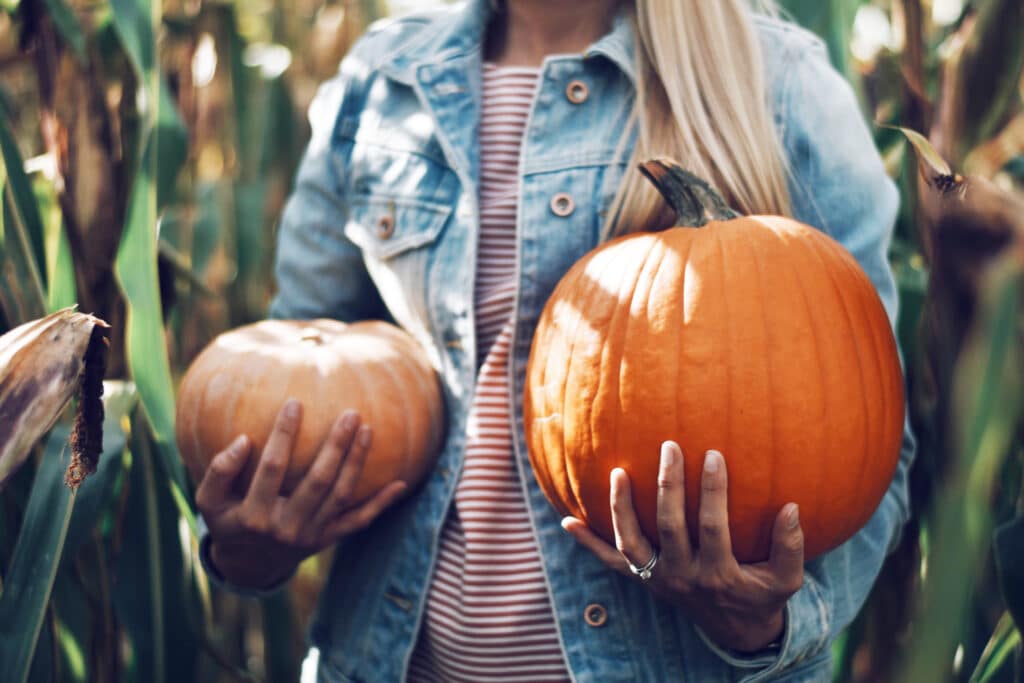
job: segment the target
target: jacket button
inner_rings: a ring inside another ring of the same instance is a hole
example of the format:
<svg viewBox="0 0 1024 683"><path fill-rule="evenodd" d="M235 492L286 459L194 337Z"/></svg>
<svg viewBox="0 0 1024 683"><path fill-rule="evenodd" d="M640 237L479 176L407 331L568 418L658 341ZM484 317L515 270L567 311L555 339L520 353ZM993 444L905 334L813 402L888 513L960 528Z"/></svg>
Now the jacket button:
<svg viewBox="0 0 1024 683"><path fill-rule="evenodd" d="M382 239L387 239L391 237L394 232L395 225L393 216L389 214L386 214L379 217L377 221L376 228L377 235Z"/></svg>
<svg viewBox="0 0 1024 683"><path fill-rule="evenodd" d="M589 90L586 84L579 80L573 80L568 85L566 89L566 95L568 100L574 104L581 104L587 100L589 94Z"/></svg>
<svg viewBox="0 0 1024 683"><path fill-rule="evenodd" d="M597 628L603 626L607 621L608 617L606 608L602 605L597 603L592 603L587 605L584 611L584 619L589 626Z"/></svg>
<svg viewBox="0 0 1024 683"><path fill-rule="evenodd" d="M573 213L575 206L574 201L570 195L566 193L558 193L552 197L550 204L551 211L557 216L562 217L566 217Z"/></svg>

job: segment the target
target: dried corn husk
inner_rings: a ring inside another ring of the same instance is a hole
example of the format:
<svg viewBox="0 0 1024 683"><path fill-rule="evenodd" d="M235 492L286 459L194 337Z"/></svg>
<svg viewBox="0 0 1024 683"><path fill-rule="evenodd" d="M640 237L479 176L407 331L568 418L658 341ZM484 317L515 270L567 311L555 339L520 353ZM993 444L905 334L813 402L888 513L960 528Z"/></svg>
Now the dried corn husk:
<svg viewBox="0 0 1024 683"><path fill-rule="evenodd" d="M70 399L80 388L86 375L87 365L102 365L107 324L98 318L68 308L22 325L0 337L0 486L14 473L27 457L31 448L52 426ZM94 435L87 439L83 434L82 441L95 441Z"/></svg>

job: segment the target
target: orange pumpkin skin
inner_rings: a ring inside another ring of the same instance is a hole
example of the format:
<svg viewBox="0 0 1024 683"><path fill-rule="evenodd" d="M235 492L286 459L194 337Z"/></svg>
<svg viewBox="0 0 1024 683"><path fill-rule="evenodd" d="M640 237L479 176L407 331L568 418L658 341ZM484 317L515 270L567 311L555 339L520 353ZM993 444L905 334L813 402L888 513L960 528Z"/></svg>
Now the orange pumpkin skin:
<svg viewBox="0 0 1024 683"><path fill-rule="evenodd" d="M442 396L437 377L423 350L407 333L388 323L373 321L350 324L325 319L304 321L267 320L223 333L198 355L182 380L177 403L176 435L181 454L193 480L199 483L211 459L241 433L251 438L257 455L263 450L281 405L292 396L303 403L301 427L281 491L286 494L293 490L313 462L334 421L345 410L354 409L373 430L373 442L353 497L364 501L393 480L403 480L411 487L424 477L442 446L444 423ZM252 456L240 484L247 489L258 459Z"/></svg>
<svg viewBox="0 0 1024 683"><path fill-rule="evenodd" d="M706 450L721 450L727 463L730 531L735 557L745 563L768 558L773 521L786 502L798 502L808 560L842 543L867 522L889 486L899 457L904 415L903 379L890 323L872 282L842 245L811 227L780 217L742 217L697 228L679 227L656 233L633 234L602 245L573 266L556 287L538 322L527 369L524 414L529 456L541 488L560 513L578 516L607 540L613 540L609 503L609 473L617 466L627 471L644 535L657 543L656 504L660 443L675 439L684 451L687 523L696 545L701 469Z"/></svg>

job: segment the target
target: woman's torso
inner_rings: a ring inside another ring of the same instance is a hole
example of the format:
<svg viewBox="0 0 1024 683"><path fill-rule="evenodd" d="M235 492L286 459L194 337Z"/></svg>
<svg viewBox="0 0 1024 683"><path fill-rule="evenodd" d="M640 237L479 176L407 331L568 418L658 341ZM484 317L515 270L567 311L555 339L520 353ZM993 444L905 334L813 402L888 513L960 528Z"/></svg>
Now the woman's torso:
<svg viewBox="0 0 1024 683"><path fill-rule="evenodd" d="M477 259L479 153L476 141L481 89L481 39L487 1L475 0L466 8L399 20L375 29L347 58L336 85L338 109L322 113L333 117L329 138L322 139L324 162L337 179L339 230L316 237L326 252L357 249L375 289L364 296L381 298L390 316L419 339L440 372L447 402L448 437L438 464L421 488L341 548L310 636L320 651L320 681L398 681L406 670L421 623L444 520L452 504L466 449L465 436L477 365L473 266ZM522 385L534 325L559 276L603 239L603 220L625 168L617 150L633 102L632 29L623 18L585 54L547 58L542 68L522 141L515 264L516 287L509 365L515 465L527 485L530 523L538 541L564 655L577 681L731 681L741 676L710 651L682 614L652 599L645 588L610 571L562 530L557 516L533 480L523 442ZM784 98L788 66L802 54L822 59L821 45L808 34L780 22L759 20L772 108L782 137L790 123ZM296 299L303 288L289 288L288 273L278 269L280 292L271 313L280 317L319 311L319 302ZM790 673L789 681L820 680L828 665L828 649ZM815 223L813 201L794 194L796 216ZM278 247L286 263L291 246L284 237ZM303 206L291 206L292 220L302 221ZM345 310L322 312L345 318Z"/></svg>

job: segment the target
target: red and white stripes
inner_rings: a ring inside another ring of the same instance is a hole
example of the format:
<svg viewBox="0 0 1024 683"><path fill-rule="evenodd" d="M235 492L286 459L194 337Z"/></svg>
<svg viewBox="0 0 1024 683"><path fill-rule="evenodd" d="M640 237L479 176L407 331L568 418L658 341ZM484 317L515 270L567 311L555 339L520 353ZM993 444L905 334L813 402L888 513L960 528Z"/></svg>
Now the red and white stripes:
<svg viewBox="0 0 1024 683"><path fill-rule="evenodd" d="M550 601L513 454L508 379L508 363L515 289L516 215L519 181L519 151L538 75L536 68L484 66L480 137L481 173L480 196L481 218L475 292L479 371L475 396L468 421L465 464L441 538L440 552L427 600L426 613L408 674L411 681L455 683L538 683L568 681Z"/></svg>

